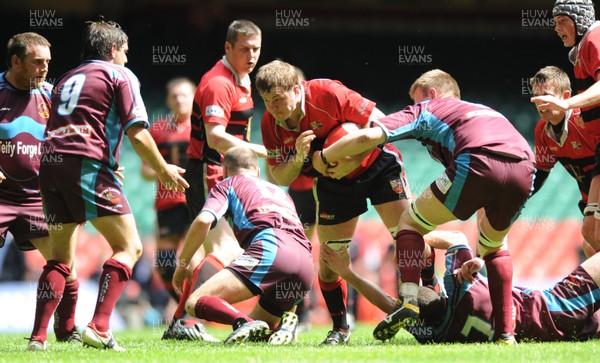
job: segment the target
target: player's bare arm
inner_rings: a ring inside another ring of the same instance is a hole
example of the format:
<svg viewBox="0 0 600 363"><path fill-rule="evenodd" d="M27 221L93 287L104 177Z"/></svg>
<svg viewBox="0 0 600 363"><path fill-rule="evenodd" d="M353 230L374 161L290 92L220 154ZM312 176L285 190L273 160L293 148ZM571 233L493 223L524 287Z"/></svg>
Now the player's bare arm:
<svg viewBox="0 0 600 363"><path fill-rule="evenodd" d="M182 191L190 186L182 176L185 171L184 169L172 164L167 164L161 155L153 139L148 131L140 125L133 125L128 130L127 135L134 149L141 159L149 165L157 174L158 179L168 189Z"/></svg>
<svg viewBox="0 0 600 363"><path fill-rule="evenodd" d="M345 157L356 155L369 151L381 144L385 143L387 137L384 131L379 127L373 127L364 129L348 134L327 148L321 151L316 151L313 155L313 166L318 170L323 169L327 163L338 162Z"/></svg>
<svg viewBox="0 0 600 363"><path fill-rule="evenodd" d="M385 313L391 312L397 303L396 299L388 294L379 287L353 271L350 267L350 260L347 249L343 248L339 251L334 250L325 245L321 246L321 253L320 257L327 265L330 269L338 274L352 286L362 295L373 304Z"/></svg>
<svg viewBox="0 0 600 363"><path fill-rule="evenodd" d="M274 166L269 166L270 172L274 179L279 185L288 186L291 182L297 178L301 171L304 164L304 162L310 151L310 144L315 139L315 135L312 130L308 130L301 133L296 140L296 155Z"/></svg>
<svg viewBox="0 0 600 363"><path fill-rule="evenodd" d="M187 233L179 259L179 263L173 276L173 285L174 289L178 295L181 295L183 291L183 284L186 278L191 277L192 271L190 264L194 255L202 245L208 234L215 219L214 214L207 212L201 212L193 221Z"/></svg>
<svg viewBox="0 0 600 363"><path fill-rule="evenodd" d="M0 183L2 183L5 179L6 181L6 179L5 175L1 172L0 173Z"/></svg>
<svg viewBox="0 0 600 363"><path fill-rule="evenodd" d="M223 153L235 146L246 147L255 151L260 158L267 158L267 153L265 147L262 145L246 142L226 132L225 126L219 124L207 123L205 126L207 134L207 140L209 147Z"/></svg>
<svg viewBox="0 0 600 363"><path fill-rule="evenodd" d="M600 81L596 81L593 85L583 92L566 99L561 99L557 97L549 95L544 95L531 98L531 102L536 103L538 109L542 111L545 110L552 110L564 112L570 109L581 108L593 106L600 104Z"/></svg>

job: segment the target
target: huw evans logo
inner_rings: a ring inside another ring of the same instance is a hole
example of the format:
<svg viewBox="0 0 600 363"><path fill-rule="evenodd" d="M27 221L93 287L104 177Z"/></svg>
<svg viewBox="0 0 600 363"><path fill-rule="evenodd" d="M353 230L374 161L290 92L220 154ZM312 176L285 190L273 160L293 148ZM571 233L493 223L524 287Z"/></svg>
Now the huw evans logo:
<svg viewBox="0 0 600 363"><path fill-rule="evenodd" d="M400 45L398 48L398 60L400 65L431 65L433 60L432 54L428 53L424 45Z"/></svg>
<svg viewBox="0 0 600 363"><path fill-rule="evenodd" d="M56 10L29 10L29 25L31 29L59 29L63 27L64 22L62 18L56 16Z"/></svg>
<svg viewBox="0 0 600 363"><path fill-rule="evenodd" d="M276 28L281 29L308 29L311 23L311 19L302 16L302 10L275 10L275 22Z"/></svg>

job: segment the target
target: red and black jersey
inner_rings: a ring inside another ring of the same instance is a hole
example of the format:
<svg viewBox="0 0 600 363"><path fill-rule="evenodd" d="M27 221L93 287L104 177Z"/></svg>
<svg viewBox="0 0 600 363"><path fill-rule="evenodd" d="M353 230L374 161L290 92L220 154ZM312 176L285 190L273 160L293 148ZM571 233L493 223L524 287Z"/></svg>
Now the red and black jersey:
<svg viewBox="0 0 600 363"><path fill-rule="evenodd" d="M163 157L168 163L183 167L187 160L187 155L186 151L189 146L189 141L191 128L191 124L189 120L182 122L175 122L173 119L167 118L158 121L152 124L149 131L155 141L160 152ZM165 188L163 184L158 181L158 190L156 195L155 208L159 211L170 209L180 204L185 204L186 200L185 193L178 191L171 191Z"/></svg>
<svg viewBox="0 0 600 363"><path fill-rule="evenodd" d="M249 141L249 127L253 112L253 101L251 96L250 79L248 75L241 80L223 56L202 78L195 94L192 117L192 125L190 143L188 150L188 156L192 159L198 159L208 163L220 165L222 156L218 151L209 147L207 141L205 125L209 123L219 124L226 127L226 132L245 141Z"/></svg>
<svg viewBox="0 0 600 363"><path fill-rule="evenodd" d="M575 93L582 93L598 81L598 73L600 70L600 25L597 21L589 29L578 44L569 52L569 58L574 65L575 87ZM587 131L593 135L597 141L600 137L600 105L597 104L593 106L587 107L581 109L581 116L586 125Z"/></svg>
<svg viewBox="0 0 600 363"><path fill-rule="evenodd" d="M540 120L537 125L535 131L534 151L536 168L541 170L550 171L558 161L577 182L582 197L582 201L587 202L588 195L592 177L591 173L595 163L595 138L587 130L586 125L582 119L579 110L574 110L563 127L563 131L562 135L555 135L550 125L545 120Z"/></svg>

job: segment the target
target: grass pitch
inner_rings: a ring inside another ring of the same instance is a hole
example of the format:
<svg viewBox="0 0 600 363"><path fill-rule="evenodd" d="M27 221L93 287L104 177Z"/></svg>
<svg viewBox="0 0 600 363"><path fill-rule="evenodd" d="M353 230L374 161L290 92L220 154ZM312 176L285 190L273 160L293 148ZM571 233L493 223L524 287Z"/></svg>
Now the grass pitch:
<svg viewBox="0 0 600 363"><path fill-rule="evenodd" d="M536 363L557 362L596 362L600 356L600 340L578 343L523 343L516 347L507 347L490 344L470 344L420 345L407 333L401 331L394 340L384 343L373 340L372 334L373 325L360 325L353 331L350 343L344 346L332 347L324 347L319 345L328 332L328 327L314 327L310 331L302 333L296 345L279 347L261 343L249 343L244 345L230 346L197 342L175 341L160 341L164 327L122 331L115 334L118 342L128 350L123 353L86 348L79 345L64 343L56 343L53 334L49 335L49 350L45 352L26 352L27 341L22 338L28 334L8 334L0 335L0 362L96 362L100 361L113 363L122 362L253 362L408 362L458 362L462 363L485 362L511 363L518 362ZM208 329L216 338L225 339L231 330L209 327Z"/></svg>

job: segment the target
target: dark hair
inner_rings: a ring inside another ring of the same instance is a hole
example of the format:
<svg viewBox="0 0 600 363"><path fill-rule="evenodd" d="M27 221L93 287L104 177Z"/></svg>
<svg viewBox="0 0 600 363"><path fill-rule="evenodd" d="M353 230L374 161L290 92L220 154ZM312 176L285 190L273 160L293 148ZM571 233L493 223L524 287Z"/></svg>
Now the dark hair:
<svg viewBox="0 0 600 363"><path fill-rule="evenodd" d="M246 36L261 35L261 31L259 27L249 20L245 20L236 20L231 23L228 28L226 36L226 42L230 43L233 48L237 40L238 34L242 34Z"/></svg>
<svg viewBox="0 0 600 363"><path fill-rule="evenodd" d="M419 287L418 298L418 302L420 309L420 318L428 325L436 325L442 322L445 315L446 307L446 299L428 287Z"/></svg>
<svg viewBox="0 0 600 363"><path fill-rule="evenodd" d="M7 65L10 70L12 66L12 58L15 54L19 59L24 59L30 50L31 51L30 47L35 46L46 46L50 49L50 42L46 38L41 35L34 32L28 32L24 33L17 34L10 38L7 44Z"/></svg>
<svg viewBox="0 0 600 363"><path fill-rule="evenodd" d="M110 50L114 44L119 50L124 44L128 42L128 38L126 34L121 28L119 24L113 21L105 21L103 17L101 16L98 21L88 21L84 30L83 37L83 44L81 56L82 60L94 59L103 60L110 60Z"/></svg>

